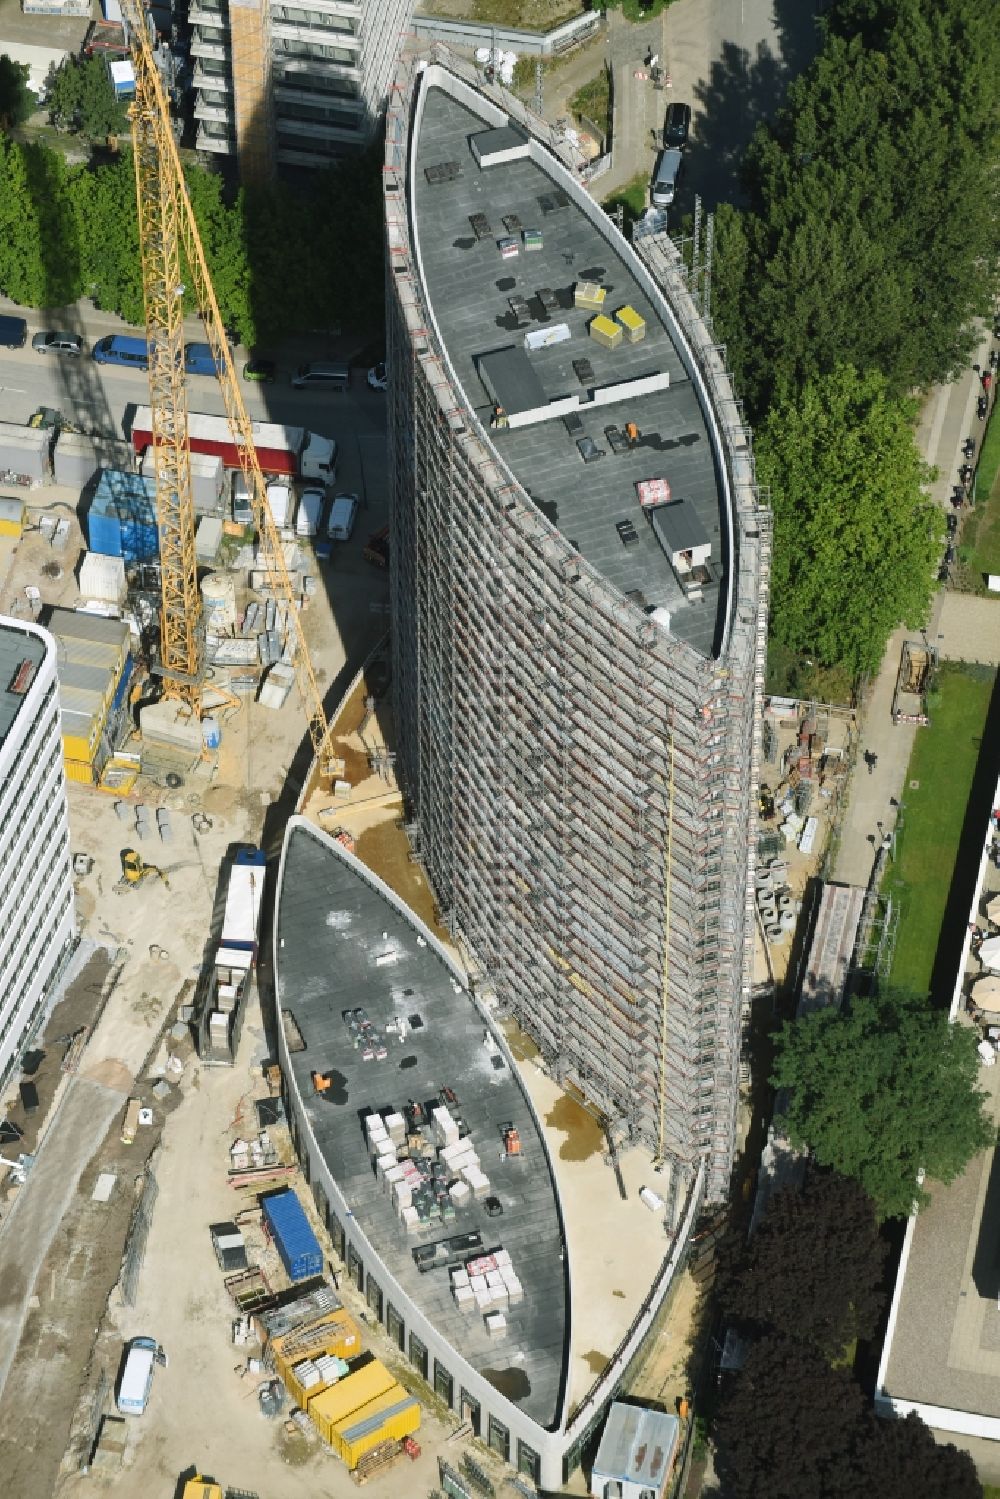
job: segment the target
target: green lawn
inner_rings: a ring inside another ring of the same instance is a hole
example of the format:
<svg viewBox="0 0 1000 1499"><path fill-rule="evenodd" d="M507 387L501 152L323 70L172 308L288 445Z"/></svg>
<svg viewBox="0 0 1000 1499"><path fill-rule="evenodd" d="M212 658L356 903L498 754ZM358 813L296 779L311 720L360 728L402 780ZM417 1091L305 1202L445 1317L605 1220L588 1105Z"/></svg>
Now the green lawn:
<svg viewBox="0 0 1000 1499"><path fill-rule="evenodd" d="M624 205L626 221L630 222L641 217L645 212L647 205L647 196L650 178L648 172L640 172L602 202L605 209L611 209L620 204Z"/></svg>
<svg viewBox="0 0 1000 1499"><path fill-rule="evenodd" d="M986 592L985 575L1000 572L1000 484L997 480L1000 469L1000 418L994 405L977 466L974 493L975 506L962 527L959 555L961 566L960 584L964 588L981 594Z"/></svg>
<svg viewBox="0 0 1000 1499"><path fill-rule="evenodd" d="M579 119L588 120L597 126L603 136L607 136L610 126L611 103L609 70L605 66L598 74L579 89L568 101L572 113Z"/></svg>
<svg viewBox="0 0 1000 1499"><path fill-rule="evenodd" d="M930 707L931 725L918 731L901 797L900 828L896 841L896 857L885 886L896 898L900 913L891 977L893 986L924 993L928 990L957 851L994 680L992 669L943 665Z"/></svg>

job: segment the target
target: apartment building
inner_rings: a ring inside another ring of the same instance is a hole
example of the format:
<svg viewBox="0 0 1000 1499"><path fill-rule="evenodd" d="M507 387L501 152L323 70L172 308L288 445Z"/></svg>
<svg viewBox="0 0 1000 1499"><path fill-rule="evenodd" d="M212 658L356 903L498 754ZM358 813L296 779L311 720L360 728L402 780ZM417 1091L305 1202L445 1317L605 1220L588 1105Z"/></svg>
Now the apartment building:
<svg viewBox="0 0 1000 1499"><path fill-rule="evenodd" d="M0 1087L15 1069L49 1003L59 971L72 946L75 930L74 898L54 640L42 628L0 616Z"/></svg>
<svg viewBox="0 0 1000 1499"><path fill-rule="evenodd" d="M250 162L310 167L321 166L364 145L382 114L413 0L217 0L192 0L190 11L198 150L249 158Z"/></svg>

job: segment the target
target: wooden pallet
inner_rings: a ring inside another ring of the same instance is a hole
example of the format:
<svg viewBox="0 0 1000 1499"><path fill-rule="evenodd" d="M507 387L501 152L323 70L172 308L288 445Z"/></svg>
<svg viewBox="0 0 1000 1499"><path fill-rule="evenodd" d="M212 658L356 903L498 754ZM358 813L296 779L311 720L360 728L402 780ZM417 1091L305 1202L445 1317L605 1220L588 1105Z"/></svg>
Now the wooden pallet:
<svg viewBox="0 0 1000 1499"><path fill-rule="evenodd" d="M361 1486L395 1465L404 1455L404 1443L400 1440L390 1440L378 1445L362 1457L351 1475L357 1485Z"/></svg>

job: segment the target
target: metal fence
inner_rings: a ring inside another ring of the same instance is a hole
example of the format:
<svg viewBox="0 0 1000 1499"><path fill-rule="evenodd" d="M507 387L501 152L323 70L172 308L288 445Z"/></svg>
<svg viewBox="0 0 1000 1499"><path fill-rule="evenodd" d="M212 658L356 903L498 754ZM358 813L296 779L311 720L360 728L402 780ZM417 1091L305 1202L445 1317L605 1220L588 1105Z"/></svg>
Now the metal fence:
<svg viewBox="0 0 1000 1499"><path fill-rule="evenodd" d="M138 1282L144 1257L153 1210L158 1193L158 1186L152 1171L147 1171L138 1201L136 1205L125 1246L120 1284L123 1303L127 1306L134 1306L137 1298Z"/></svg>

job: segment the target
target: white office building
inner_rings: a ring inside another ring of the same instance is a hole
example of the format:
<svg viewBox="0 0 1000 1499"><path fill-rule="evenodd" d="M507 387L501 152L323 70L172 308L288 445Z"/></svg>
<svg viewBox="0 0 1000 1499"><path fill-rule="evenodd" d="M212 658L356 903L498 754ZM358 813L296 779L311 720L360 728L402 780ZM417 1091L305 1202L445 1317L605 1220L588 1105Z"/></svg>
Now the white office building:
<svg viewBox="0 0 1000 1499"><path fill-rule="evenodd" d="M0 1087L15 1069L48 1006L54 987L74 940L75 918L65 776L62 754L55 643L46 630L10 618L0 617Z"/></svg>

